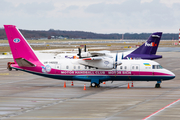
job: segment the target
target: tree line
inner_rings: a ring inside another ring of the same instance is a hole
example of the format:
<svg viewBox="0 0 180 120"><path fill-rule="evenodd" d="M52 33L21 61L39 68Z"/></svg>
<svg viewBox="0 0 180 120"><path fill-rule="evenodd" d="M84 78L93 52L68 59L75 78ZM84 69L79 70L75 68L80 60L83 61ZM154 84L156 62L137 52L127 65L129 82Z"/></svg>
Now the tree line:
<svg viewBox="0 0 180 120"><path fill-rule="evenodd" d="M115 33L109 34L102 34L90 32L78 31L67 31L57 30L51 29L47 31L39 30L24 30L20 29L21 33L23 34L26 39L39 39L44 38L51 39L53 35L54 36L59 36L64 37L70 39L123 39L146 39L153 33L139 33L141 34L135 33L126 33L122 35L122 34ZM179 38L179 34L177 33L166 33L162 35L162 40L178 40ZM0 29L0 39L7 39L6 34L4 30L5 29Z"/></svg>

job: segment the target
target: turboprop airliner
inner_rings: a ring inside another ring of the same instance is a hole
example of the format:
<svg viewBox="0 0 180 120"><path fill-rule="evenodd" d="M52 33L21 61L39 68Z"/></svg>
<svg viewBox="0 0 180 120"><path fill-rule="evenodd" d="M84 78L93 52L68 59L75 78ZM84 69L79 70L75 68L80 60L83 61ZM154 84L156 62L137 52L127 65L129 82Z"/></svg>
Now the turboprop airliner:
<svg viewBox="0 0 180 120"><path fill-rule="evenodd" d="M33 50L26 40L17 28L16 26L12 25L4 25L4 26L8 40L10 46L14 61L14 63L9 64L8 69L14 69L19 70L30 73L45 77L52 78L60 80L69 80L71 81L76 80L90 82L92 87L99 87L103 81L157 81L156 88L160 88L160 83L165 80L170 80L175 78L175 74L168 70L164 68L158 63L154 61L150 60L140 60L132 59L134 60L123 59L119 60L117 53L115 60L111 56L107 56L89 57L77 59L51 59L39 60L35 54Z"/></svg>
<svg viewBox="0 0 180 120"><path fill-rule="evenodd" d="M123 52L119 53L117 53L119 57L118 59L150 59L150 60L162 58L162 56L160 55L156 55L157 50L162 34L162 32L156 32L152 34L151 34L146 42L138 48L134 50L130 51ZM86 44L84 47L84 52L80 52L82 51L79 47L78 50L78 54L73 53L69 53L59 54L55 57L58 59L58 58L63 59L63 58L68 59L76 59L81 58L92 57L97 56L95 57L102 56L110 56L114 58L115 60L116 56L116 53L112 53L109 51L87 51L86 48Z"/></svg>

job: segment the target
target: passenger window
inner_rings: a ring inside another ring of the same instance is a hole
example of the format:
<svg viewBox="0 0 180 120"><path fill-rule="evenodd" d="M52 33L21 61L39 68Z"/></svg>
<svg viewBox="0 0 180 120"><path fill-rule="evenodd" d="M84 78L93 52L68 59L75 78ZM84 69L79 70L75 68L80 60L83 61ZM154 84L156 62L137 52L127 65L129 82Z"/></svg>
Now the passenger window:
<svg viewBox="0 0 180 120"><path fill-rule="evenodd" d="M124 69L128 68L126 67L125 65Z"/></svg>
<svg viewBox="0 0 180 120"><path fill-rule="evenodd" d="M69 66L66 66L66 69L69 69Z"/></svg>
<svg viewBox="0 0 180 120"><path fill-rule="evenodd" d="M76 69L76 66L74 66L74 69Z"/></svg>
<svg viewBox="0 0 180 120"><path fill-rule="evenodd" d="M121 65L120 68L121 69L123 69Z"/></svg>
<svg viewBox="0 0 180 120"><path fill-rule="evenodd" d="M85 66L85 69L87 69L87 66Z"/></svg>
<svg viewBox="0 0 180 120"><path fill-rule="evenodd" d="M132 69L134 69L134 66L132 66Z"/></svg>
<svg viewBox="0 0 180 120"><path fill-rule="evenodd" d="M136 69L138 69L138 66L136 66Z"/></svg>
<svg viewBox="0 0 180 120"><path fill-rule="evenodd" d="M80 69L80 66L78 66L78 69Z"/></svg>

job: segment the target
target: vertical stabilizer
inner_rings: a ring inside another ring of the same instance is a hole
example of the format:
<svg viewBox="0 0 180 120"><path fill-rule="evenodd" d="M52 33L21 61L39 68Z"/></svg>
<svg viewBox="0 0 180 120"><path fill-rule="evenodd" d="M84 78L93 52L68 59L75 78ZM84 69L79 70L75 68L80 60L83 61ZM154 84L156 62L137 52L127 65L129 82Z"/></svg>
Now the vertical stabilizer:
<svg viewBox="0 0 180 120"><path fill-rule="evenodd" d="M157 32L152 34L151 34L147 41L141 46L131 53L134 54L156 54L157 49L162 35L162 32Z"/></svg>
<svg viewBox="0 0 180 120"><path fill-rule="evenodd" d="M135 58L148 59L152 59L150 60L155 59L162 58L162 56L160 55L155 55L157 51L157 49L159 45L160 40L162 35L162 32L158 32L151 34L147 41L142 45L138 48L136 49L132 52L126 56L125 55L124 59L131 58Z"/></svg>
<svg viewBox="0 0 180 120"><path fill-rule="evenodd" d="M35 54L33 50L24 37L21 33L17 28L16 26L12 25L4 25L4 26L6 33L7 37L11 50L13 57L15 62L17 63L15 59L23 58L31 62L39 61Z"/></svg>

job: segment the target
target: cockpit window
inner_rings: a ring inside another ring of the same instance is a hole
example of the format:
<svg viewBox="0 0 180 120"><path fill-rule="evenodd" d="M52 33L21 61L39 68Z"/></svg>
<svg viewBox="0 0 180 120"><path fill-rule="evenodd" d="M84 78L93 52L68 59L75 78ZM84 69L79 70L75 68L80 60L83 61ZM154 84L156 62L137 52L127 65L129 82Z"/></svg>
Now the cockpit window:
<svg viewBox="0 0 180 120"><path fill-rule="evenodd" d="M160 65L152 65L152 69L162 69L164 68Z"/></svg>

